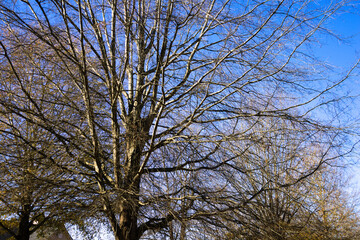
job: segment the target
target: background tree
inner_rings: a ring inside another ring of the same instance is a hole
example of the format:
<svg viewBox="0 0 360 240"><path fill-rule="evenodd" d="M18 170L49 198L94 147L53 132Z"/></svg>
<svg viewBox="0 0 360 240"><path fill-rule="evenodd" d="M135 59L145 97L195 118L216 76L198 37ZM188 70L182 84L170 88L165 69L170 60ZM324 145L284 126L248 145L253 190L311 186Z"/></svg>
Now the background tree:
<svg viewBox="0 0 360 240"><path fill-rule="evenodd" d="M331 127L310 118L312 110L324 105L329 99L319 99L344 81L348 76L333 82L323 78L307 64L311 59L301 51L313 38L327 19L344 4L341 0L322 6L310 1L194 1L151 1L141 0L125 1L73 0L53 1L24 0L1 3L0 10L3 27L12 29L46 46L46 51L39 56L44 63L51 63L63 72L62 78L54 78L52 72L45 72L44 77L51 88L40 100L28 93L27 86L19 89L35 108L19 107L16 101L0 100L0 104L5 110L23 118L47 132L61 149L64 159L71 159L66 167L80 176L77 182L89 190L98 206L97 210L108 220L116 239L139 239L158 234L168 234L170 226L191 222L197 226L206 226L206 231L187 231L193 235L207 234L206 239L216 238L219 230L226 229L218 214L238 209L264 191L261 187L257 191L240 193L242 197L232 201L233 191L229 191L229 181L220 173L231 170L244 173L235 160L246 156L244 151L228 151L230 138L245 143L257 139L252 130L260 119L289 119L303 127L298 131L331 131ZM316 172L323 162L321 161L283 184L290 185L299 182ZM55 113L38 107L41 102L50 100ZM26 86L26 80L18 73L18 86ZM1 36L3 52L10 51ZM264 132L276 132L282 129L265 129ZM178 181L183 175L192 181ZM13 62L13 56L7 55L6 61ZM324 150L333 147L325 142ZM12 68L15 75L20 69Z"/></svg>
<svg viewBox="0 0 360 240"><path fill-rule="evenodd" d="M335 150L335 145L343 143L335 143L332 136L320 136L324 133L313 130L299 131L304 126L287 120L270 120L266 119L253 128L256 138L244 145L235 142L230 146L229 151L244 151L237 163L238 168L243 170L242 174L237 174L232 171L226 173L228 179L232 188L236 189L232 200L241 202L249 196L255 196L241 207L221 215L230 231L225 235L230 239L342 239L358 239L359 230L357 213L351 204L353 199L344 191L347 187L341 176L341 168L330 167L342 162ZM260 129L280 129L272 132L268 131L264 132ZM301 176L308 176L301 181L297 181Z"/></svg>
<svg viewBox="0 0 360 240"><path fill-rule="evenodd" d="M333 168L330 166L325 166L321 171L312 178L311 182L315 189L308 195L309 201L312 203L311 208L313 214L311 218L309 218L309 226L304 229L305 235L303 239L310 236L315 239L360 239L359 218L356 199L356 193L349 193L349 186L346 178L339 168Z"/></svg>

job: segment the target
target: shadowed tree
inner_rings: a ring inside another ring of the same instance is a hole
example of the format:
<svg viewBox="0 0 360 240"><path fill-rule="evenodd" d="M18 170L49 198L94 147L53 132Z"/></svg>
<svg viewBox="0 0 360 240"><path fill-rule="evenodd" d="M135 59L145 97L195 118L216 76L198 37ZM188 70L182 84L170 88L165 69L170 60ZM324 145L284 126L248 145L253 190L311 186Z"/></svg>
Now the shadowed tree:
<svg viewBox="0 0 360 240"><path fill-rule="evenodd" d="M69 171L69 163L64 156L63 151L56 142L56 137L37 124L33 124L33 117L27 113L33 111L37 107L48 114L54 117L59 113L59 109L53 105L54 99L44 97L53 89L49 85L44 73L51 72L52 79L56 79L59 75L58 69L49 62L45 64L39 56L45 48L39 44L35 47L28 48L31 40L17 34L11 35L9 31L4 31L2 36L6 38L7 46L11 48L11 53L6 51L3 57L8 58L10 53L14 61L3 61L0 68L1 74L1 98L15 107L27 110L19 114L14 114L13 110L0 107L0 173L1 177L0 186L0 227L1 233L7 233L17 240L28 240L30 235L40 230L45 226L62 226L63 222L71 220L76 221L77 217L73 214L79 195L75 196L76 184L74 172ZM24 84L18 83L24 80ZM83 194L82 199L87 195ZM35 99L40 101L35 103Z"/></svg>

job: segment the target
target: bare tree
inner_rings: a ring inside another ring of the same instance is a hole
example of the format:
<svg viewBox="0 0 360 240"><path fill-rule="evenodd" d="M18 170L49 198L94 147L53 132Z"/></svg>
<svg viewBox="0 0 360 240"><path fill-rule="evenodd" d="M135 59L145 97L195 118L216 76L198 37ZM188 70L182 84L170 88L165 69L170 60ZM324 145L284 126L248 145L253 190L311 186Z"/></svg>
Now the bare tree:
<svg viewBox="0 0 360 240"><path fill-rule="evenodd" d="M29 93L26 87L20 89L34 106L30 109L17 106L17 101L0 100L1 107L52 134L58 145L63 147L64 158L72 160L66 168L81 175L79 182L90 189L98 208L108 220L117 240L145 238L150 235L168 233L160 230L191 221L199 226L206 225L215 230L227 227L216 217L221 213L241 207L242 203L231 204L231 192L227 191L228 181L219 173L228 167L241 172L233 160L240 157L242 152L227 152L230 138L246 142L257 136L250 131L260 118L290 119L304 126L300 131L315 125L319 132L332 129L310 119L309 112L325 103L319 98L344 81L347 76L334 83L323 78L307 64L311 59L302 53L302 47L310 43L315 34L322 30L321 25L344 4L336 1L326 6L319 6L309 1L210 1L200 0L178 1L158 1L135 0L131 1L71 0L54 1L23 0L0 3L2 26L10 32L30 37L34 43L42 43L52 54L40 54L43 64L51 63L63 72L62 78L54 78L51 71L43 73L51 90L39 100ZM4 62L15 61L9 48L1 35ZM17 73L20 69L12 68L19 86L27 86L26 79ZM40 102L50 100L56 113L40 108ZM309 171L309 175L300 175L292 183L300 181L313 173ZM256 192L244 198L244 202L257 196ZM243 125L242 131L233 131ZM202 233L193 230L192 235ZM286 104L277 105L280 100ZM271 128L262 131L276 131ZM183 176L189 180L180 181ZM207 238L212 238L209 230Z"/></svg>

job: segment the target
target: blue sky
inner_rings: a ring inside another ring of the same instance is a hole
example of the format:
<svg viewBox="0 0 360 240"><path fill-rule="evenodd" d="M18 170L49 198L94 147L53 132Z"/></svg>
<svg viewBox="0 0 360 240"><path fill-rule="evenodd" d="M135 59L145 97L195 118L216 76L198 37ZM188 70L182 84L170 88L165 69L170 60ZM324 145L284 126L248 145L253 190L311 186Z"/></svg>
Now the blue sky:
<svg viewBox="0 0 360 240"><path fill-rule="evenodd" d="M343 12L336 16L334 16L326 26L336 34L342 37L343 41L339 40L334 37L323 37L320 41L321 45L315 53L324 60L336 66L341 67L345 67L353 64L360 55L360 13L354 13L355 10L349 9L348 12Z"/></svg>
<svg viewBox="0 0 360 240"><path fill-rule="evenodd" d="M323 37L319 39L319 47L315 49L314 53L319 59L324 61L333 66L334 72L332 77L336 78L338 73L345 73L351 66L355 64L360 57L360 14L350 8L348 12L344 12L335 17L328 23L326 27L332 30L336 34L341 35L342 40L337 39L334 37ZM356 73L355 70L355 76L351 78L344 84L343 88L344 92L348 92L350 95L355 96L348 104L353 104L347 108L354 119L360 120L360 80L359 67ZM352 182L356 185L355 189L360 192L360 154L354 154L353 162L358 162L351 172L353 175Z"/></svg>

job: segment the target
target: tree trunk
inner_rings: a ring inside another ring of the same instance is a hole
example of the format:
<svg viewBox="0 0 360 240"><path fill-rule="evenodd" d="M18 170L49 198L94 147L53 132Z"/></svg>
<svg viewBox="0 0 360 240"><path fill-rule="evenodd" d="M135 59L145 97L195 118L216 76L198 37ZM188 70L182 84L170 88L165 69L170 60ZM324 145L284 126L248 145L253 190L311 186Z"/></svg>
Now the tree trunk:
<svg viewBox="0 0 360 240"><path fill-rule="evenodd" d="M17 240L29 240L30 236L30 222L29 224L30 216L29 211L27 211L30 207L30 205L26 205L24 206L24 210L21 214L19 225L18 233L16 237Z"/></svg>
<svg viewBox="0 0 360 240"><path fill-rule="evenodd" d="M139 237L137 226L137 213L133 206L130 205L132 204L124 203L122 207L122 211L121 211L119 223L120 227L120 239L125 240L138 240L140 236Z"/></svg>
<svg viewBox="0 0 360 240"><path fill-rule="evenodd" d="M141 236L139 233L137 225L137 212L133 209L134 207L127 200L125 203L121 203L120 209L121 209L120 215L118 220L113 212L109 212L108 217L110 223L114 234L115 240L138 240Z"/></svg>
<svg viewBox="0 0 360 240"><path fill-rule="evenodd" d="M118 230L115 235L115 240L138 240L141 236L138 227L138 218L139 204L140 182L139 171L142 154L141 154L145 144L146 138L144 138L144 130L140 124L137 126L132 126L128 132L127 137L126 151L127 151L124 170L125 170L123 181L119 187L125 192L121 197L119 205L119 209ZM140 123L140 120L130 122Z"/></svg>

